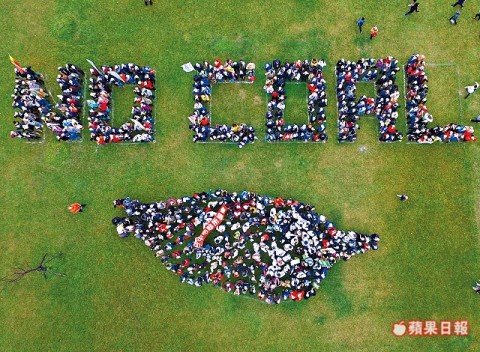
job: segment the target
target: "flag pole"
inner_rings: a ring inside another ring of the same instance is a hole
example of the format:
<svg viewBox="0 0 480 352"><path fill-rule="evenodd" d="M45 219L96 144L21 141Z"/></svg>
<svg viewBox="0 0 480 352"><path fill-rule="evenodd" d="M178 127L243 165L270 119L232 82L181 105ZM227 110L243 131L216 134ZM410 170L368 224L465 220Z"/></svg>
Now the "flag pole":
<svg viewBox="0 0 480 352"><path fill-rule="evenodd" d="M92 60L86 59L86 60L100 75L104 76L103 71L99 70Z"/></svg>

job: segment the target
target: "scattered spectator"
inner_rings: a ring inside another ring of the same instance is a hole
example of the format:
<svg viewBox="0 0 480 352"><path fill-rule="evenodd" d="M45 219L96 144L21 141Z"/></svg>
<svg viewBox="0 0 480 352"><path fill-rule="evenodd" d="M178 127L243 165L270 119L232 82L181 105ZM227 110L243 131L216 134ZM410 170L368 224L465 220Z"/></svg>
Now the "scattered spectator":
<svg viewBox="0 0 480 352"><path fill-rule="evenodd" d="M282 64L278 59L265 65L266 77L264 89L270 99L267 107L266 120L266 140L270 142L279 141L288 141L293 140L306 142L311 141L325 143L328 138L326 134L326 116L325 107L327 106L326 83L323 74L323 67L326 65L324 61L313 58L311 61L307 60L298 60L294 62L286 62ZM289 124L285 122L285 111L287 95L286 92L286 84L290 82L306 82L308 95L307 106L308 124L299 125L293 124Z"/></svg>
<svg viewBox="0 0 480 352"><path fill-rule="evenodd" d="M205 60L203 63L197 63L193 66L198 73L194 77L193 89L192 91L194 98L194 111L192 115L188 117L190 123L189 128L194 131L193 142L200 142L214 141L225 142L232 142L237 143L240 149L248 143L253 143L257 139L254 128L245 124L233 124L231 127L224 124L211 125L209 109L207 108L210 103L212 91L211 83L240 82L250 83L255 81L255 64L251 63L247 64L242 60L235 62L229 59L224 64L218 59L216 59L213 66Z"/></svg>
<svg viewBox="0 0 480 352"><path fill-rule="evenodd" d="M361 17L361 18L357 20L357 25L359 29L359 32L362 33L362 28L365 22L365 18L363 17Z"/></svg>
<svg viewBox="0 0 480 352"><path fill-rule="evenodd" d="M466 1L467 0L457 0L456 3L455 3L450 6L454 7L458 5L459 5L463 8Z"/></svg>
<svg viewBox="0 0 480 352"><path fill-rule="evenodd" d="M465 97L466 100L469 96L477 91L479 87L479 83L477 82L475 82L475 84L471 86L466 86L465 89L467 93L467 95Z"/></svg>
<svg viewBox="0 0 480 352"><path fill-rule="evenodd" d="M68 206L68 210L73 214L77 214L78 212L82 212L86 206L85 204L81 204L76 202L77 203L72 203L72 204Z"/></svg>
<svg viewBox="0 0 480 352"><path fill-rule="evenodd" d="M457 21L461 13L459 12L461 11L458 11L450 18L449 19L452 24L457 25Z"/></svg>
<svg viewBox="0 0 480 352"><path fill-rule="evenodd" d="M408 5L410 7L409 11L404 15L408 15L411 14L415 12L419 12L418 8L419 6L418 0L412 0L412 3Z"/></svg>
<svg viewBox="0 0 480 352"><path fill-rule="evenodd" d="M114 206L122 205L128 217L117 217L112 220L120 237L126 237L132 233L151 249L167 269L179 275L181 281L198 287L210 283L236 295L250 295L269 303L279 304L284 299L297 301L315 296L329 269L340 259L346 260L355 255L378 249L379 236L375 234L370 236L350 231L346 232L336 229L335 225L314 211L314 207L291 199L273 198L249 192L234 193L218 190L213 192L196 194L175 199L146 204L128 198L114 201ZM202 229L209 226L218 213L219 209L225 207L227 211L224 217L199 247L195 243L195 238Z"/></svg>
<svg viewBox="0 0 480 352"><path fill-rule="evenodd" d="M373 26L371 29L371 34L370 38L371 40L375 38L376 36L377 38L378 32L378 28L377 26Z"/></svg>
<svg viewBox="0 0 480 352"><path fill-rule="evenodd" d="M472 287L474 291L478 294L480 294L480 282L478 281L474 284L476 285Z"/></svg>

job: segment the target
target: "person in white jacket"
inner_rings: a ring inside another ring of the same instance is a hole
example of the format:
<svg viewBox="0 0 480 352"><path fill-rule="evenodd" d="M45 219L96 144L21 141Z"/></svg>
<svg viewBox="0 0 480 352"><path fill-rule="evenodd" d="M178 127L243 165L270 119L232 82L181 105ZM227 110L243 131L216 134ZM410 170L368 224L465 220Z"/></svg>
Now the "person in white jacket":
<svg viewBox="0 0 480 352"><path fill-rule="evenodd" d="M477 82L475 82L475 84L471 86L466 86L465 89L467 93L467 96L466 94L465 99L467 98L472 94L476 92L479 87L479 83Z"/></svg>

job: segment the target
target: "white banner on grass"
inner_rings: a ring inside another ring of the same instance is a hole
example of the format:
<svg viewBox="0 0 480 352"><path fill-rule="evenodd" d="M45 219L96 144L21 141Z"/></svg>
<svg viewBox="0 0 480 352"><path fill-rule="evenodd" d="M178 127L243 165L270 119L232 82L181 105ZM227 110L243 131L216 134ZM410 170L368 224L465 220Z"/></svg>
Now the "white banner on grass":
<svg viewBox="0 0 480 352"><path fill-rule="evenodd" d="M95 64L93 63L94 62L88 59L85 60L89 63L90 63L90 64L94 69L98 71L99 74L103 76L103 72L97 68Z"/></svg>
<svg viewBox="0 0 480 352"><path fill-rule="evenodd" d="M124 83L125 83L125 81L116 71L112 70L110 70L109 73L111 75L119 80Z"/></svg>
<svg viewBox="0 0 480 352"><path fill-rule="evenodd" d="M181 66L184 71L187 72L191 72L195 70L193 66L189 61L188 63L184 64Z"/></svg>

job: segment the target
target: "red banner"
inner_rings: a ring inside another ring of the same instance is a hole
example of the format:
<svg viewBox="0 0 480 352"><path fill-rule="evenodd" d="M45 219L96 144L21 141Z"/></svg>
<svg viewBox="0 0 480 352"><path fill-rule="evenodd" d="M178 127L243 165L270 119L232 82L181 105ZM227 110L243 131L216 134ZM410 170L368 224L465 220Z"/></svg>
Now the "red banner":
<svg viewBox="0 0 480 352"><path fill-rule="evenodd" d="M209 234L220 225L223 221L225 216L228 209L227 205L222 205L216 214L211 220L204 228L201 233L197 238L195 238L194 246L195 248L199 248L203 246L203 243Z"/></svg>

